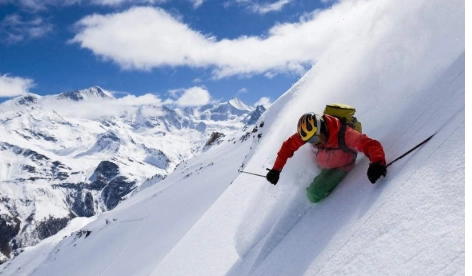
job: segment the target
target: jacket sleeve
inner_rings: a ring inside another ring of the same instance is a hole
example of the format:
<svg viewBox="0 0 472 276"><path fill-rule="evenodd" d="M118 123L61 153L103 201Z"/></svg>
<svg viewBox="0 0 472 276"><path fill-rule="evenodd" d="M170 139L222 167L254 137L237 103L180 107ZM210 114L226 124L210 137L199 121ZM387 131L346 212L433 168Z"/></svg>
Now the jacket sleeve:
<svg viewBox="0 0 472 276"><path fill-rule="evenodd" d="M385 166L386 164L384 151L382 145L376 140L369 138L367 135L359 133L359 132L347 126L345 137L346 144L349 148L354 149L363 153L369 159L371 163L375 163L379 162Z"/></svg>
<svg viewBox="0 0 472 276"><path fill-rule="evenodd" d="M305 142L301 139L297 133L296 133L291 136L285 141L283 143L277 154L277 157L273 167L274 171L275 170L281 171L285 165L288 159L292 157L295 151L299 149L301 146L305 144Z"/></svg>

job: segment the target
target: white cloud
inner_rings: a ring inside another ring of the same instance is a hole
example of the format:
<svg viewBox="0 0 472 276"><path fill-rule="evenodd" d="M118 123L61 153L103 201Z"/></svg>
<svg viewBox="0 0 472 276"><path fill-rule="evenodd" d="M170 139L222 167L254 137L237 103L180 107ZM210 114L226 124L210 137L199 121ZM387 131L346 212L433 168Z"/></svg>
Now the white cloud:
<svg viewBox="0 0 472 276"><path fill-rule="evenodd" d="M3 4L14 4L19 6L30 11L37 12L45 9L49 6L68 6L79 3L82 1L80 0L0 0L0 5Z"/></svg>
<svg viewBox="0 0 472 276"><path fill-rule="evenodd" d="M12 97L26 94L30 91L27 91L34 86L34 84L33 80L25 78L17 77L13 77L6 75L0 75L0 97Z"/></svg>
<svg viewBox="0 0 472 276"><path fill-rule="evenodd" d="M189 54L194 49L200 50L206 47L208 43L206 38L202 35L193 31L159 8L143 7L134 8L122 13L106 15L94 15L83 18L78 24L81 29L71 42L80 43L82 47L90 49L97 55L113 60L126 69L135 69L148 70L154 67L183 65L193 63L197 66L197 61L193 61Z"/></svg>
<svg viewBox="0 0 472 276"><path fill-rule="evenodd" d="M137 4L162 4L168 2L168 0L92 0L92 3L96 5L111 6L116 6L128 3Z"/></svg>
<svg viewBox="0 0 472 276"><path fill-rule="evenodd" d="M163 4L168 2L171 0L92 0L91 4L106 6L117 6L125 4L131 4L135 5L140 4L147 4L154 5ZM186 0L191 3L194 8L197 8L201 6L205 0Z"/></svg>
<svg viewBox="0 0 472 276"><path fill-rule="evenodd" d="M198 8L199 7L203 4L204 0L189 0L193 5L194 8Z"/></svg>
<svg viewBox="0 0 472 276"><path fill-rule="evenodd" d="M119 13L87 16L77 23L79 30L72 42L92 51L98 56L116 63L127 70L149 70L157 67L172 66L170 67L184 66L196 68L213 68L214 78L220 78L237 75L261 74L270 77L280 73L304 73L313 64L332 51L342 53L358 47L370 48L372 44L381 43L385 45L384 49L390 49L390 44L395 43L407 48L413 53L419 49L416 44L434 43L440 35L457 36L464 36L464 20L449 20L452 25L447 27L452 33L437 33L435 29L445 16L449 18L455 14L463 17L464 4L458 0L447 1L439 0L416 0L414 4L399 8L395 0L379 0L373 1L345 0L324 11L314 11L303 16L299 22L274 25L264 36L244 36L233 39L217 39L198 32L160 8L144 7L133 8ZM426 9L431 12L425 13L419 12ZM393 41L392 37L396 37L400 41ZM393 28L401 24L402 28Z"/></svg>
<svg viewBox="0 0 472 276"><path fill-rule="evenodd" d="M226 1L222 4L225 8L229 8L230 6L235 5L241 7L250 13L254 13L263 15L270 12L278 12L282 10L286 5L294 1L295 0L280 0L265 2L258 1L252 0L232 0L230 1ZM327 0L330 1L337 1L335 0Z"/></svg>
<svg viewBox="0 0 472 276"><path fill-rule="evenodd" d="M82 3L87 4L97 5L104 6L118 6L127 4L134 5L146 4L153 5L158 5L166 3L172 0L0 0L0 5L5 4L14 4L20 7L29 11L36 12L43 11L50 7L54 7L69 6ZM195 8L199 7L207 0L186 0Z"/></svg>
<svg viewBox="0 0 472 276"><path fill-rule="evenodd" d="M270 99L271 98L265 97L263 97L257 101L254 105L255 107L261 105L265 107L266 109L272 105L272 103Z"/></svg>
<svg viewBox="0 0 472 276"><path fill-rule="evenodd" d="M242 89L238 90L237 95L243 94L248 92L248 89L246 88L240 88Z"/></svg>
<svg viewBox="0 0 472 276"><path fill-rule="evenodd" d="M38 17L28 20L24 20L20 15L16 14L12 14L5 16L0 22L0 40L5 43L16 43L28 39L33 39L41 37L45 35L53 30L53 25L44 21L44 20Z"/></svg>
<svg viewBox="0 0 472 276"><path fill-rule="evenodd" d="M225 39L218 41L214 37L209 37L191 29L183 23L177 20L162 9L147 7L131 8L123 13L104 15L94 15L86 17L77 23L80 30L71 42L78 43L84 48L90 49L97 55L118 63L122 68L127 69L149 70L156 67L167 66L216 67L214 73L217 78L240 74L294 71L301 73L305 71L304 65L312 63L317 50L310 46L316 42L314 38L306 40L308 30L313 36L317 33L328 34L326 30L313 31L304 24L292 24L276 26L269 32L270 36L266 38L254 37L242 37L232 40Z"/></svg>
<svg viewBox="0 0 472 276"><path fill-rule="evenodd" d="M236 93L235 97L240 97L241 94L244 94L248 92L249 90L246 88L243 88L239 89Z"/></svg>
<svg viewBox="0 0 472 276"><path fill-rule="evenodd" d="M187 89L183 91L181 95L175 102L177 105L185 107L186 106L201 106L206 104L210 102L210 97L211 99L209 92L203 87L196 86Z"/></svg>
<svg viewBox="0 0 472 276"><path fill-rule="evenodd" d="M265 3L261 4L255 3L251 3L249 8L255 13L264 14L271 12L277 12L282 10L284 6L294 1L292 0L279 0L273 3Z"/></svg>

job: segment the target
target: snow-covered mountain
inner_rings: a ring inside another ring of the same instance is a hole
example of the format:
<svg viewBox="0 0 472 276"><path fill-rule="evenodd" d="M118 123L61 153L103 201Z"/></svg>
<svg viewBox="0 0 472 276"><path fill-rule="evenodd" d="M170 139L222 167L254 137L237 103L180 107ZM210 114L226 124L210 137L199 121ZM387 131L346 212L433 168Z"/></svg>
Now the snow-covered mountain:
<svg viewBox="0 0 472 276"><path fill-rule="evenodd" d="M233 97L230 101L216 105L210 104L203 106L200 110L200 119L204 120L223 121L231 120L236 118L240 116L247 116L249 113L254 111L254 108L249 107L238 99Z"/></svg>
<svg viewBox="0 0 472 276"><path fill-rule="evenodd" d="M3 256L12 256L12 250L32 245L58 232L74 217L89 217L114 208L131 193L141 190L144 183L148 187L162 180L180 164L212 146L208 140L217 133L221 135L244 135L249 127L257 121L263 107L251 108L237 99L224 103L210 104L204 107L182 109L170 106L141 105L131 109L118 109L117 113L107 113L98 115L81 113L86 109L114 109L117 101L112 94L99 87L91 88L42 97L32 94L12 99L0 105L0 228L0 251ZM255 116L255 120L246 119Z"/></svg>
<svg viewBox="0 0 472 276"><path fill-rule="evenodd" d="M57 96L56 98L60 100L65 99L67 99L73 101L79 101L91 99L112 99L114 98L112 94L108 92L97 86L86 89L70 91L71 92L64 92L58 95Z"/></svg>

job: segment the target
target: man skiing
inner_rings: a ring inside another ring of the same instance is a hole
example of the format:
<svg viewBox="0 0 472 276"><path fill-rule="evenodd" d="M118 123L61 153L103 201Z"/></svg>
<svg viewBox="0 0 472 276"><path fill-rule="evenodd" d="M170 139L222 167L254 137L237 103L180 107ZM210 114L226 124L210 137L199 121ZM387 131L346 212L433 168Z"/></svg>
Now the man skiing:
<svg viewBox="0 0 472 276"><path fill-rule="evenodd" d="M323 170L313 181L307 189L307 195L310 202L316 203L329 195L355 165L356 158L359 151L369 158L370 163L367 174L369 180L374 183L383 175L385 178L387 171L384 150L380 143L355 130L339 119L333 116L325 114L321 116L314 113L306 113L300 117L297 127L297 132L284 141L278 153L272 169L267 173L266 178L270 183L276 185L279 179L280 174L288 158L292 157L295 151L305 144L310 143L314 148L316 163Z"/></svg>

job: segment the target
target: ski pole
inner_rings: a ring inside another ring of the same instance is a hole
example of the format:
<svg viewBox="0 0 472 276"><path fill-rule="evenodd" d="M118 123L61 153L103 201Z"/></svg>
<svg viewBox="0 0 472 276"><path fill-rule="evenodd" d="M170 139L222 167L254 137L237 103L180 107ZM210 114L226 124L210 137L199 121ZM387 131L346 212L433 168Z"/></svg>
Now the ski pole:
<svg viewBox="0 0 472 276"><path fill-rule="evenodd" d="M397 161L401 159L413 151L427 142L434 136L437 132L436 132L426 139L408 151L399 157L387 164L386 167L390 166L392 164Z"/></svg>
<svg viewBox="0 0 472 276"><path fill-rule="evenodd" d="M244 173L257 176L266 178L266 176L262 175L249 172L244 171L240 169L237 171L240 173ZM268 168L267 170L269 170Z"/></svg>

